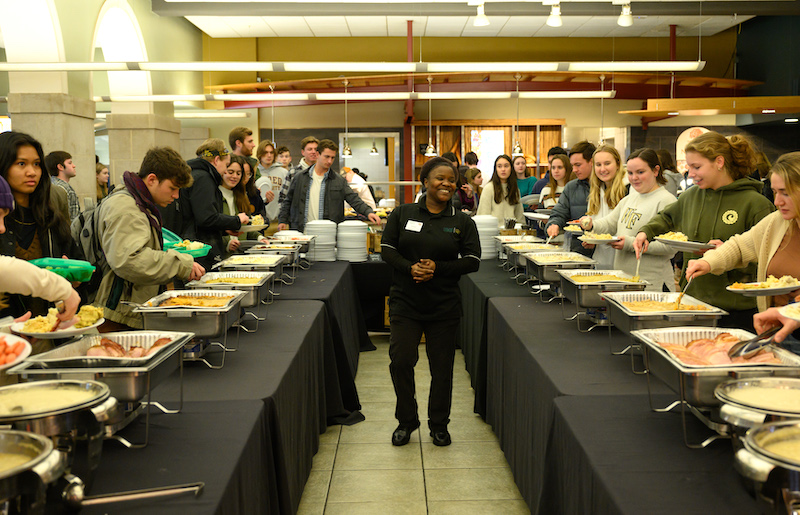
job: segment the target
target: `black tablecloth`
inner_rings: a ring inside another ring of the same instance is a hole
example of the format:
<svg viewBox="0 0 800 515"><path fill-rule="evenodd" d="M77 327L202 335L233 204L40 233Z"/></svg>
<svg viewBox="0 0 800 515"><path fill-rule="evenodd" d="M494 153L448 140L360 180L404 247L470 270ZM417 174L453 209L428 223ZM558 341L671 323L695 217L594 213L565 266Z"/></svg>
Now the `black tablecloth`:
<svg viewBox="0 0 800 515"><path fill-rule="evenodd" d="M367 262L351 263L361 310L368 331L381 332L387 331L384 319L385 299L389 294L392 280L392 267L384 261L365 261Z"/></svg>
<svg viewBox="0 0 800 515"><path fill-rule="evenodd" d="M263 401L186 402L180 414L154 414L151 418L150 444L142 449L129 449L116 442L108 441L104 443L102 458L91 491L92 495L197 482L205 482L204 492L196 498L189 493L169 498L109 504L87 507L81 511L85 514L209 514L278 513L279 492L265 456L271 451L265 446L269 439ZM121 433L140 442L144 437L144 418L140 418Z"/></svg>
<svg viewBox="0 0 800 515"><path fill-rule="evenodd" d="M224 369L212 370L200 363L186 363L184 373L184 399L188 401L227 401L253 399L263 401L265 409L263 434L266 438L262 455L277 490L277 500L281 513L295 513L311 467L312 459L318 448L319 435L326 427L326 397L337 395L338 385L327 385L323 369L324 349L331 346L326 341L325 321L326 311L320 301L280 301L269 306L268 319L260 324L256 333L241 333L237 352L227 354ZM153 400L168 401L172 408L178 398L180 381L177 374L173 374L153 391ZM196 452L210 461L218 458L198 446ZM221 355L212 352L208 360L218 363ZM228 336L228 344L233 345L236 333L233 329ZM219 431L216 438L229 438L225 431ZM192 431L186 431L182 437L191 439Z"/></svg>
<svg viewBox="0 0 800 515"><path fill-rule="evenodd" d="M483 260L477 272L463 276L459 282L462 297L463 315L460 330L460 343L464 356L466 368L470 375L471 383L475 393L475 402L474 411L486 420L486 378L487 312L488 300L493 297L530 297L529 287L517 285L510 275L499 266L499 260Z"/></svg>
<svg viewBox="0 0 800 515"><path fill-rule="evenodd" d="M733 452L729 441L719 441L704 449L689 449L683 445L680 415L676 413L657 413L650 411L646 396L583 396L556 398L552 436L546 455L547 468L539 513L554 514L716 514L750 514L759 513L755 500L748 494L733 467ZM689 429L708 436L708 431L696 418L689 416Z"/></svg>
<svg viewBox="0 0 800 515"><path fill-rule="evenodd" d="M563 321L560 306L540 302L533 298L494 298L489 300L488 315L487 368L487 421L493 426L523 496L530 507L538 506L544 478L544 459L547 443L552 434L553 400L562 395L594 396L603 395L642 395L647 393L646 378L632 373L630 359L626 356L611 356L609 350L609 333L605 330L584 334L578 332L574 321ZM615 349L623 347L628 338L615 329L611 334ZM654 391L659 394L669 392L660 382L654 381Z"/></svg>

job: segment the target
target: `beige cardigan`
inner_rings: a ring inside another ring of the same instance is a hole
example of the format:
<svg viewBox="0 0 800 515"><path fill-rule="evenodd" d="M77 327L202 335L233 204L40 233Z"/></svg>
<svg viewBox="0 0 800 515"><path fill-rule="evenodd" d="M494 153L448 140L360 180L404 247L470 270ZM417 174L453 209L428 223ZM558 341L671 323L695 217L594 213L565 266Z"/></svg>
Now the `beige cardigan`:
<svg viewBox="0 0 800 515"><path fill-rule="evenodd" d="M68 299L72 292L72 286L66 279L51 272L40 268L23 260L8 256L0 256L0 292L18 294L37 297L52 302Z"/></svg>
<svg viewBox="0 0 800 515"><path fill-rule="evenodd" d="M743 267L753 262L757 262L757 281L764 281L766 277L766 270L772 258L778 249L788 229L796 221L783 219L779 211L775 211L763 218L760 222L744 233L735 235L718 248L705 253L701 259L707 261L711 267L711 273L718 275L728 270ZM765 311L768 307L767 297L758 296L757 301L758 311Z"/></svg>
<svg viewBox="0 0 800 515"><path fill-rule="evenodd" d="M498 204L494 202L494 186L492 182L488 182L481 193L480 200L476 215L488 215L495 216L501 226L506 218L514 218L520 223L525 223L524 211L521 201L512 206L505 197L508 185L502 184L504 196L503 200Z"/></svg>

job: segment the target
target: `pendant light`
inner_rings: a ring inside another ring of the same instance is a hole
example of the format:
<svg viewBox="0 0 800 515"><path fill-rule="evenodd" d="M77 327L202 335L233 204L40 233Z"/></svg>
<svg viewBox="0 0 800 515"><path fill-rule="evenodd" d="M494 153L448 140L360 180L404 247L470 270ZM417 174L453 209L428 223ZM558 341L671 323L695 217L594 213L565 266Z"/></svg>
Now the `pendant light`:
<svg viewBox="0 0 800 515"><path fill-rule="evenodd" d="M512 157L524 156L519 140L520 127L519 126L519 80L521 79L521 75L518 72L514 77L516 81L516 100L517 106L516 121L516 132L515 143L513 147L512 153Z"/></svg>
<svg viewBox="0 0 800 515"><path fill-rule="evenodd" d="M633 23L632 12L630 3L622 5L621 13L617 20L617 24L622 27L630 27Z"/></svg>
<svg viewBox="0 0 800 515"><path fill-rule="evenodd" d="M429 95L428 102L428 115L429 119L428 130L428 144L425 151L424 156L428 157L432 157L437 155L435 147L432 144L432 124L431 119L432 115L431 108L431 98ZM431 89L432 77L428 76L427 80L429 85L429 93L431 93Z"/></svg>
<svg viewBox="0 0 800 515"><path fill-rule="evenodd" d="M348 144L348 112L347 89L349 82L346 78L343 82L344 86L344 93L345 121L345 130L344 145L341 154L343 158L347 159L352 157L352 152Z"/></svg>
<svg viewBox="0 0 800 515"><path fill-rule="evenodd" d="M560 3L557 2L551 6L551 10L549 15L546 21L546 25L553 27L561 27L562 25Z"/></svg>
<svg viewBox="0 0 800 515"><path fill-rule="evenodd" d="M372 146L369 155L375 156L379 155L375 142L375 139L373 139Z"/></svg>

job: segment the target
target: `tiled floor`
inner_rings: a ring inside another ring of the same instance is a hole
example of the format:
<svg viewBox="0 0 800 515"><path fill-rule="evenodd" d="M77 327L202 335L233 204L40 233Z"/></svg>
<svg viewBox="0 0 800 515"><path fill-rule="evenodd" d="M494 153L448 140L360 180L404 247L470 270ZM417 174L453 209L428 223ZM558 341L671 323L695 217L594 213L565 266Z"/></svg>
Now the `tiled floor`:
<svg viewBox="0 0 800 515"><path fill-rule="evenodd" d="M361 354L356 382L366 421L352 426L332 426L321 436L320 447L302 497L299 514L436 514L529 514L529 509L521 497L499 444L490 427L473 412L474 395L461 352L456 352L450 432L454 443L447 447L434 446L427 430L427 401L430 379L424 345L420 346L420 361L416 368L417 393L422 423L420 430L414 432L408 446L392 447L390 437L397 424L394 418L394 393L388 368L388 335L372 334L372 340L379 350Z"/></svg>

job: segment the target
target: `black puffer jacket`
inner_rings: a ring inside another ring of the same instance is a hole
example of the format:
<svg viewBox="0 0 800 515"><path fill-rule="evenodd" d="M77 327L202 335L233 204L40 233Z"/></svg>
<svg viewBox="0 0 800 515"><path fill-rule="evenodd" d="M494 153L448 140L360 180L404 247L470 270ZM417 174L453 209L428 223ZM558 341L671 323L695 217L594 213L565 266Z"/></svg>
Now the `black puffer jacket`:
<svg viewBox="0 0 800 515"><path fill-rule="evenodd" d="M219 189L222 179L211 163L200 157L186 162L191 168L194 181L192 186L181 190L178 202L179 225L172 230L186 239L199 241L211 245L212 249L206 257L196 260L208 270L218 257L222 256L224 248L223 237L226 230L236 231L242 226L238 216L224 215L223 210L223 197Z"/></svg>

